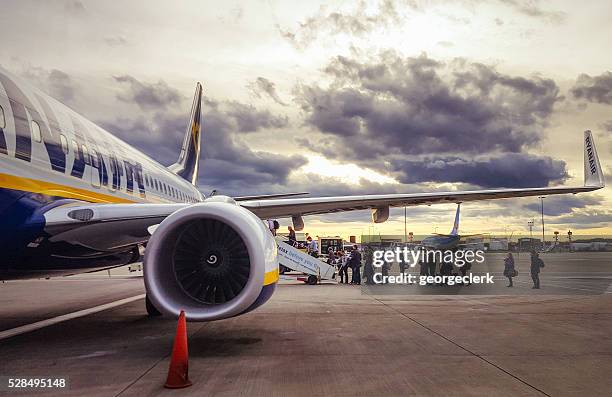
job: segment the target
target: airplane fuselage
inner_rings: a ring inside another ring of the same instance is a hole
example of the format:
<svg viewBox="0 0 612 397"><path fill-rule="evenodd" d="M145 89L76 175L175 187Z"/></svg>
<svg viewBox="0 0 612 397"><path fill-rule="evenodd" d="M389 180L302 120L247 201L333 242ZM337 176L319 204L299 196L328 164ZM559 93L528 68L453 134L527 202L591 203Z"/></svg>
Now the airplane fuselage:
<svg viewBox="0 0 612 397"><path fill-rule="evenodd" d="M82 246L71 246L70 241L45 241L41 214L56 206L81 202L118 203L186 203L203 201L203 197L196 187L157 162L54 99L0 69L0 241L1 245L0 276L4 273L19 274L23 269L24 275L61 273L78 268L103 268L125 263L134 255L133 248L119 247L112 252L97 252Z"/></svg>
<svg viewBox="0 0 612 397"><path fill-rule="evenodd" d="M456 248L460 241L461 237L458 235L448 235L446 236L431 236L427 237L422 240L421 245L422 245L431 249L442 250L452 249Z"/></svg>

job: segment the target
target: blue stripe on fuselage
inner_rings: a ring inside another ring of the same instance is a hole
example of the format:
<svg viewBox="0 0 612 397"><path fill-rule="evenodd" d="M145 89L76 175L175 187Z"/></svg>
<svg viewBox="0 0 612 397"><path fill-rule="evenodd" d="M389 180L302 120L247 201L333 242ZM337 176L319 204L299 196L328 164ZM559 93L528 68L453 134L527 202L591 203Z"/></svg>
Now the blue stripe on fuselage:
<svg viewBox="0 0 612 397"><path fill-rule="evenodd" d="M73 202L74 200L4 188L0 188L0 239L2 246L0 265L0 272L17 267L24 254L28 244L44 235L45 220L44 213L49 210L58 206Z"/></svg>

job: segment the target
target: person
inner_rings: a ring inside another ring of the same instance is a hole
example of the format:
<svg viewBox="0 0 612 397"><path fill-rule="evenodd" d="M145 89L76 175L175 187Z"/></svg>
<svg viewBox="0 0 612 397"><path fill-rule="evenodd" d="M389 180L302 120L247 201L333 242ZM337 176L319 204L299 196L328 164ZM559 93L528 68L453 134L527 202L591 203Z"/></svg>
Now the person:
<svg viewBox="0 0 612 397"><path fill-rule="evenodd" d="M420 267L420 276L427 276L429 270L428 263L425 258L421 258L419 261Z"/></svg>
<svg viewBox="0 0 612 397"><path fill-rule="evenodd" d="M365 251L364 260L365 258L364 273L365 283L369 285L375 284L374 281L374 277L373 256L373 252L372 248L368 246Z"/></svg>
<svg viewBox="0 0 612 397"><path fill-rule="evenodd" d="M443 259L440 268L440 275L445 276L450 276L452 275L453 267L453 263L449 260Z"/></svg>
<svg viewBox="0 0 612 397"><path fill-rule="evenodd" d="M340 283L343 283L348 284L348 263L347 258L344 252L340 251L339 263L339 267Z"/></svg>
<svg viewBox="0 0 612 397"><path fill-rule="evenodd" d="M278 235L277 234L277 231L280 227L280 225L278 221L273 219L268 219L270 220L267 220L268 227L274 236Z"/></svg>
<svg viewBox="0 0 612 397"><path fill-rule="evenodd" d="M426 253L425 255L427 263L428 263L428 275L431 276L436 276L436 267L437 265L435 257L435 256L432 255L430 258L430 255Z"/></svg>
<svg viewBox="0 0 612 397"><path fill-rule="evenodd" d="M515 264L512 253L508 251L508 254L504 260L504 273L503 271L504 276L508 278L509 282L509 286L508 284L507 287L513 287L513 277L515 277Z"/></svg>
<svg viewBox="0 0 612 397"><path fill-rule="evenodd" d="M335 254L333 248L334 247L329 247L328 250L328 255L327 264L332 265L335 263Z"/></svg>
<svg viewBox="0 0 612 397"><path fill-rule="evenodd" d="M297 244L296 235L295 231L292 226L288 226L288 230L289 232L288 237L288 241L289 245L294 246Z"/></svg>
<svg viewBox="0 0 612 397"><path fill-rule="evenodd" d="M531 268L530 266L531 275L534 285L531 289L540 289L540 283L539 274L541 270L544 266L544 263L535 250L531 251Z"/></svg>
<svg viewBox="0 0 612 397"><path fill-rule="evenodd" d="M354 245L349 260L349 266L352 270L352 277L351 284L361 285L361 276L360 272L361 264L361 254L358 249L357 245Z"/></svg>
<svg viewBox="0 0 612 397"><path fill-rule="evenodd" d="M389 261L384 261L384 262L381 267L381 273L383 281L383 284L387 284L388 282L388 278L391 267L391 263L387 262Z"/></svg>
<svg viewBox="0 0 612 397"><path fill-rule="evenodd" d="M307 242L307 253L315 258L318 257L318 245L316 240L309 236L308 235Z"/></svg>

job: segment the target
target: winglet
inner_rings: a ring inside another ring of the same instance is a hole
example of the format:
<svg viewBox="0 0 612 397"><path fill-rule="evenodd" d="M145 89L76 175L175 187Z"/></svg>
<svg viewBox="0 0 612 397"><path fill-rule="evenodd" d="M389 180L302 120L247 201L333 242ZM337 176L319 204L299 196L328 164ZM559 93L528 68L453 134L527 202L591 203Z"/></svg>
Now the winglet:
<svg viewBox="0 0 612 397"><path fill-rule="evenodd" d="M452 231L451 230L450 235L454 236L458 235L459 230L460 214L460 203L458 203L457 206L456 214L454 223Z"/></svg>
<svg viewBox="0 0 612 397"><path fill-rule="evenodd" d="M197 82L196 89L190 117L190 121L187 128L178 161L169 167L171 171L195 185L197 184L198 173L200 153L201 135L201 110L202 88L201 84Z"/></svg>
<svg viewBox="0 0 612 397"><path fill-rule="evenodd" d="M584 133L584 185L588 187L604 187L605 183L602 170L597 153L593 137L590 130L586 130Z"/></svg>

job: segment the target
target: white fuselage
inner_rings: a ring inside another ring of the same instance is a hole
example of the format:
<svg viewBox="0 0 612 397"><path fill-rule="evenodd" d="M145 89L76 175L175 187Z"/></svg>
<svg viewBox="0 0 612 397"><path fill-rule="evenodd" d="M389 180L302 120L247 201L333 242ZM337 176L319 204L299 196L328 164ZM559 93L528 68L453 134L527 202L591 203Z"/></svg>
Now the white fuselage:
<svg viewBox="0 0 612 397"><path fill-rule="evenodd" d="M69 198L92 202L134 202L163 203L202 201L203 197L196 187L157 162L47 95L0 69L0 125L1 131L0 144L0 188L42 194L52 197Z"/></svg>

